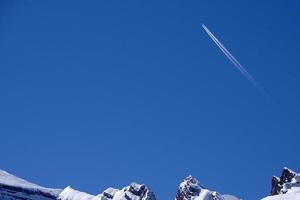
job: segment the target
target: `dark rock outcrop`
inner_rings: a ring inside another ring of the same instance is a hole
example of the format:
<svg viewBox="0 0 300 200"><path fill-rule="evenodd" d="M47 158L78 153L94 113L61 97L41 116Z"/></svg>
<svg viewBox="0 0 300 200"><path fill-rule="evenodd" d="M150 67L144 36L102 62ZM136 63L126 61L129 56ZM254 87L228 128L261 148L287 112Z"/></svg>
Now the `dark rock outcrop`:
<svg viewBox="0 0 300 200"><path fill-rule="evenodd" d="M292 181L298 174L290 169L286 167L285 166L282 172L282 175L280 177L274 176L273 175L272 182L271 195L273 195L282 194L287 192L286 188L284 188L285 184L287 187Z"/></svg>

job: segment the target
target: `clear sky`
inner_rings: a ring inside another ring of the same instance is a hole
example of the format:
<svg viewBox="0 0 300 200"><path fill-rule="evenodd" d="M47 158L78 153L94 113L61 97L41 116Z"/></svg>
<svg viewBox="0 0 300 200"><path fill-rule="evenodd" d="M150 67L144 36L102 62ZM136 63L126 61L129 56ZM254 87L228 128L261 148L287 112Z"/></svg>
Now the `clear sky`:
<svg viewBox="0 0 300 200"><path fill-rule="evenodd" d="M246 199L257 199L269 194L272 174L279 174L285 165L300 172L299 140L300 126L300 88L300 39L300 4L298 0L280 1L150 1L81 1L59 0L49 1L28 0L13 1L6 0L0 2L0 115L1 151L0 168L41 185L61 188L70 185L77 189L95 194L110 186L123 187L133 181L142 182L151 187L160 200L173 199L179 183L186 175L193 174L204 186L223 193L231 193ZM266 98L232 65L202 29L202 22L212 31L268 93L272 98Z"/></svg>

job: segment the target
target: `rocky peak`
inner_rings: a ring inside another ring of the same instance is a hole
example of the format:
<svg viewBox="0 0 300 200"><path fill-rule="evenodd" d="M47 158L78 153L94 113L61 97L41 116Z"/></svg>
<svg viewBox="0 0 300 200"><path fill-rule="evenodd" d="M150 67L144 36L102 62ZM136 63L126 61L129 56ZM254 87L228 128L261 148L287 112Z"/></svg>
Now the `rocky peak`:
<svg viewBox="0 0 300 200"><path fill-rule="evenodd" d="M295 187L300 187L300 174L297 173L286 167L285 166L280 177L274 176L273 176L272 180L272 184L271 195L283 194L288 192L291 189Z"/></svg>
<svg viewBox="0 0 300 200"><path fill-rule="evenodd" d="M195 178L190 175L191 176L186 177L180 185L178 191L177 191L175 199L178 200L188 200L195 196L199 196L200 192L201 192L201 188L199 184L199 181Z"/></svg>
<svg viewBox="0 0 300 200"><path fill-rule="evenodd" d="M130 186L129 186L125 188L121 191L122 195L120 195L124 198L121 198L122 200L156 200L154 193L147 188L144 184L132 183L131 182ZM118 197L116 200L121 200ZM116 199L114 197L114 200Z"/></svg>
<svg viewBox="0 0 300 200"><path fill-rule="evenodd" d="M105 190L100 194L96 196L75 190L70 187L68 187L62 191L59 195L59 200L156 200L154 193L148 188L145 185L136 183L132 183L128 186L121 189L121 190L113 188L109 188Z"/></svg>
<svg viewBox="0 0 300 200"><path fill-rule="evenodd" d="M112 196L111 200L156 200L154 193L147 187L144 184L132 183L128 186L118 191L113 194L111 194Z"/></svg>
<svg viewBox="0 0 300 200"><path fill-rule="evenodd" d="M175 200L237 200L239 199L231 195L222 195L219 193L215 191L211 191L200 185L199 181L195 178L191 176L187 176L180 185L177 191L176 195Z"/></svg>

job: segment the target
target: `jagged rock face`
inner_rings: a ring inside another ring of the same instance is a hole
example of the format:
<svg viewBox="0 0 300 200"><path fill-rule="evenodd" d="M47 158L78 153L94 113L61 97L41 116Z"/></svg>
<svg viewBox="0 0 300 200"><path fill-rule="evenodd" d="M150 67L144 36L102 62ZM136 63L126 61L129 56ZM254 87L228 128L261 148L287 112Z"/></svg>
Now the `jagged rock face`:
<svg viewBox="0 0 300 200"><path fill-rule="evenodd" d="M148 188L145 185L136 183L132 183L130 186L126 187L119 191L114 194L112 200L156 200L156 198L153 192Z"/></svg>
<svg viewBox="0 0 300 200"><path fill-rule="evenodd" d="M273 176L272 180L272 184L271 195L283 194L289 192L287 191L293 187L298 186L299 188L300 184L300 175L293 171L285 167L282 172L282 174L280 177L274 176Z"/></svg>
<svg viewBox="0 0 300 200"><path fill-rule="evenodd" d="M196 179L191 176L189 176L184 179L184 180L180 185L178 190L176 194L175 200L190 200L192 197L199 196L200 192L201 192L201 188L197 179Z"/></svg>
<svg viewBox="0 0 300 200"><path fill-rule="evenodd" d="M222 195L215 191L211 191L207 189L200 185L198 180L191 176L187 176L180 185L178 190L176 194L175 200L237 200L239 199L231 195Z"/></svg>
<svg viewBox="0 0 300 200"><path fill-rule="evenodd" d="M293 171L285 167L282 172L282 175L279 177L274 176L272 179L272 183L271 196L266 197L261 200L299 200L300 198L300 174Z"/></svg>

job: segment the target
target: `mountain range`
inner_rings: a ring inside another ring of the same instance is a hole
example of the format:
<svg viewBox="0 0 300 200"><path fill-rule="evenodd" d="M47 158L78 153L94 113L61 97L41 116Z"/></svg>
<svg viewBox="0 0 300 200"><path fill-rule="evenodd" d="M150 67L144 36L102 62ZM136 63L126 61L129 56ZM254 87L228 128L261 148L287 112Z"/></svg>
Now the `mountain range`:
<svg viewBox="0 0 300 200"><path fill-rule="evenodd" d="M79 191L69 186L63 189L56 189L43 187L15 176L5 171L0 170L0 200L156 200L156 197L153 191L148 187L146 185L133 182L128 186L121 189L112 188L108 188L101 193L96 195L89 194L85 192ZM272 182L270 195L261 200L300 200L300 175L285 166L280 177L275 176L272 178ZM242 200L234 195L225 194L221 194L216 191L212 191L200 184L198 180L192 176L188 176L181 182L173 199L176 200Z"/></svg>

